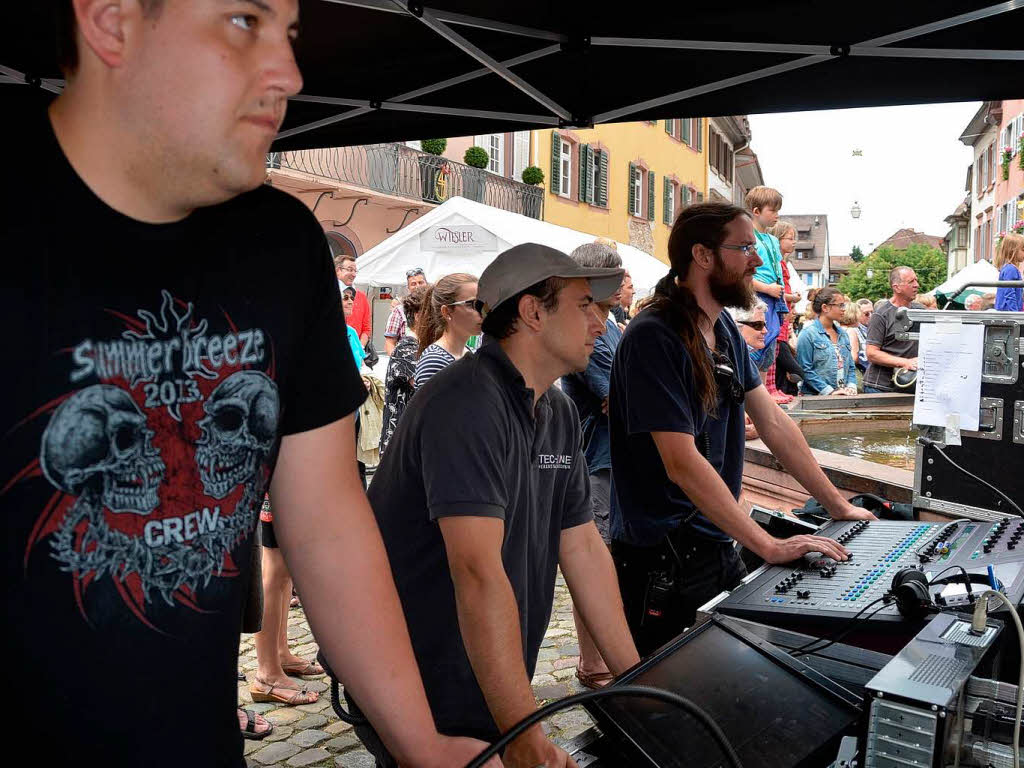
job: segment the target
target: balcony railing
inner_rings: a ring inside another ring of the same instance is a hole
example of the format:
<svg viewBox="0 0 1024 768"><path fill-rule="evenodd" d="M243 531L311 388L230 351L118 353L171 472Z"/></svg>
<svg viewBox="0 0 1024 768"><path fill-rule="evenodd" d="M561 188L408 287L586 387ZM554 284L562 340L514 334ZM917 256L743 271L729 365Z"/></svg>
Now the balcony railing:
<svg viewBox="0 0 1024 768"><path fill-rule="evenodd" d="M438 204L454 196L460 196L501 209L538 219L542 218L544 193L542 188L525 184L395 143L383 143L367 145L270 153L267 157L267 167L293 170L412 200Z"/></svg>

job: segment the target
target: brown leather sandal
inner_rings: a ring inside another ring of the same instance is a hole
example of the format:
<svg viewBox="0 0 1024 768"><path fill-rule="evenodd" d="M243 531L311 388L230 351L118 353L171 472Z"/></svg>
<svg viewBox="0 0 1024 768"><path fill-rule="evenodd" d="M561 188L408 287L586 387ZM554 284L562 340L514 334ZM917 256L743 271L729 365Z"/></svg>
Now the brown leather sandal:
<svg viewBox="0 0 1024 768"><path fill-rule="evenodd" d="M589 689L596 690L604 687L614 680L614 676L611 672L589 673L583 673L578 665L575 671L575 677L579 680L580 684Z"/></svg>
<svg viewBox="0 0 1024 768"><path fill-rule="evenodd" d="M290 663L281 665L283 670L288 675L301 677L312 676L320 676L325 674L324 670L315 660L304 660L301 662Z"/></svg>
<svg viewBox="0 0 1024 768"><path fill-rule="evenodd" d="M250 687L250 693L254 703L279 703L287 705L299 705L315 703L319 697L318 693L286 686L272 685L256 677ZM266 686L270 690L264 691L256 689L256 685ZM276 691L289 691L290 695L285 695Z"/></svg>

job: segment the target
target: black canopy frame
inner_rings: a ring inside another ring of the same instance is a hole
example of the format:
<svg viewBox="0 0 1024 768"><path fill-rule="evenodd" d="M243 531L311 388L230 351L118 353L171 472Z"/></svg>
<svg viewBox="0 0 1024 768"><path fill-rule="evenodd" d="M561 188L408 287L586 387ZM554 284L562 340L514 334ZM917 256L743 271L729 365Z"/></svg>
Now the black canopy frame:
<svg viewBox="0 0 1024 768"><path fill-rule="evenodd" d="M548 127L584 127L616 121L878 105L1019 97L1024 94L1024 0L981 2L863 0L857 4L822 3L817 0L781 0L772 4L742 1L721 9L645 0L628 5L594 5L584 0L527 0L481 3L471 0L435 0L428 6L417 0L304 0L301 6L304 32L296 53L305 78L305 91L293 98L285 125L273 148L283 150ZM33 33L0 48L0 84L30 84L54 94L63 87L46 38L53 28L36 7L28 24Z"/></svg>

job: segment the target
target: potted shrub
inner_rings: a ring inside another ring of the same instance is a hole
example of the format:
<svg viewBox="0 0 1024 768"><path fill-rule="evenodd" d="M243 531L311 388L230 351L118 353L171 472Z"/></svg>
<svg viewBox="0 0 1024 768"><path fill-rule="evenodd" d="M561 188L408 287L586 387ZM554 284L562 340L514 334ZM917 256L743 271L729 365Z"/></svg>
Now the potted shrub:
<svg viewBox="0 0 1024 768"><path fill-rule="evenodd" d="M535 186L544 183L544 175L543 170L535 166L530 166L523 169L521 176L523 183Z"/></svg>
<svg viewBox="0 0 1024 768"><path fill-rule="evenodd" d="M534 189L520 190L522 201L522 211L524 215L537 219L541 219L541 208L543 196L540 190L536 188L544 182L544 173L541 168L534 166L528 166L522 171L521 178L524 184L534 187Z"/></svg>
<svg viewBox="0 0 1024 768"><path fill-rule="evenodd" d="M483 202L486 181L483 169L488 167L490 160L489 154L482 147L472 146L467 149L463 158L464 163L470 168L464 171L464 177L463 190L466 197L477 202Z"/></svg>
<svg viewBox="0 0 1024 768"><path fill-rule="evenodd" d="M418 155L422 189L422 197L424 201L439 202L436 192L436 185L441 165L443 161L440 157L445 151L447 144L446 138L428 139L421 140L422 154Z"/></svg>

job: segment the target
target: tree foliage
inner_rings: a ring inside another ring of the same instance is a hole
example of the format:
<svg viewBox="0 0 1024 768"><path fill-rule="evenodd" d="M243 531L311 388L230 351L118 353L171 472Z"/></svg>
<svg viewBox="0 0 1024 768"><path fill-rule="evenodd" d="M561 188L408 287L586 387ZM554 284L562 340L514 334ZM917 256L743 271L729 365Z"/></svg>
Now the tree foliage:
<svg viewBox="0 0 1024 768"><path fill-rule="evenodd" d="M850 254L851 258L854 263L859 263L863 261L865 257L861 249L858 245L854 245L852 249Z"/></svg>
<svg viewBox="0 0 1024 768"><path fill-rule="evenodd" d="M908 266L917 273L921 293L928 292L943 282L946 278L947 264L946 256L940 249L921 244L910 244L906 250L897 250L887 245L873 252L851 268L850 273L841 279L837 287L845 296L852 300L867 298L873 301L890 296L889 273L895 266ZM871 279L866 275L869 270L873 273Z"/></svg>

